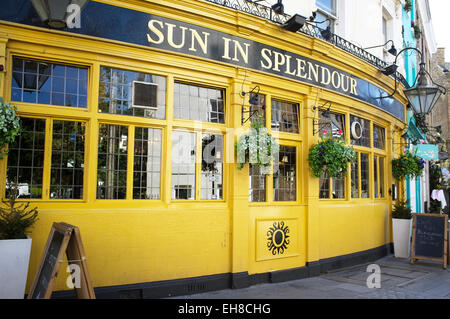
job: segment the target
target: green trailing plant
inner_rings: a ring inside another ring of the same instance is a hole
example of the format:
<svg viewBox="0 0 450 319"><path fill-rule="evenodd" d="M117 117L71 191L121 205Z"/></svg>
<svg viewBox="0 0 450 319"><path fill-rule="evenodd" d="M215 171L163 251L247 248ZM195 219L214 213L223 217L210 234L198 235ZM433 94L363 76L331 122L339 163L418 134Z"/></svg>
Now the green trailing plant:
<svg viewBox="0 0 450 319"><path fill-rule="evenodd" d="M399 219L411 219L412 217L411 208L406 205L408 205L408 201L406 200L400 200L395 203L394 206L392 213L392 218Z"/></svg>
<svg viewBox="0 0 450 319"><path fill-rule="evenodd" d="M420 27L417 25L416 25L414 21L411 21L411 27L413 28L414 32L414 37L417 39L419 39L421 35Z"/></svg>
<svg viewBox="0 0 450 319"><path fill-rule="evenodd" d="M14 105L10 105L1 98L0 99L0 160L6 155L6 151L7 145L13 143L15 139L20 133L20 119L18 116L18 109Z"/></svg>
<svg viewBox="0 0 450 319"><path fill-rule="evenodd" d="M263 127L262 121L255 119L252 123L249 131L240 136L235 145L235 149L237 154L238 169L241 170L247 162L260 167L263 174L270 174L273 161L275 160L275 156L279 151L279 145L273 137L269 134L267 128Z"/></svg>
<svg viewBox="0 0 450 319"><path fill-rule="evenodd" d="M407 177L408 175L413 178L421 176L423 171L425 161L414 153L410 152L411 151L407 151L397 159L392 160L392 175L396 180L401 181Z"/></svg>
<svg viewBox="0 0 450 319"><path fill-rule="evenodd" d="M343 178L346 176L348 169L348 163L354 162L356 159L356 153L352 146L346 145L342 135L342 130L338 136L332 136L332 134L325 131L318 144L311 146L308 157L309 165L311 171L314 177L320 177L324 175L328 178Z"/></svg>
<svg viewBox="0 0 450 319"><path fill-rule="evenodd" d="M441 211L442 205L440 201L431 199L430 202L430 204L427 213L432 214L441 214Z"/></svg>
<svg viewBox="0 0 450 319"><path fill-rule="evenodd" d="M408 12L412 9L412 5L411 0L405 0L404 9L404 10Z"/></svg>
<svg viewBox="0 0 450 319"><path fill-rule="evenodd" d="M23 239L27 238L28 231L35 223L38 219L38 213L37 208L30 208L30 202L18 202L17 199L18 188L17 184L9 184L9 195L7 200L2 200L4 205L0 208L0 239Z"/></svg>

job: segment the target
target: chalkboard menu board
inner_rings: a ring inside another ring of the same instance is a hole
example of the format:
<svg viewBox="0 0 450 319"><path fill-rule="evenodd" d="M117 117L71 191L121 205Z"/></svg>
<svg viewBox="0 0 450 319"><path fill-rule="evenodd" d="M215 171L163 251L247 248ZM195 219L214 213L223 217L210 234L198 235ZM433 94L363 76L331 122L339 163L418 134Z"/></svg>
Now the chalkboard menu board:
<svg viewBox="0 0 450 319"><path fill-rule="evenodd" d="M67 255L68 260L64 261L70 264L76 264L80 267L81 283L80 287L74 287L78 298L95 298L95 296L90 278L83 246L79 229L75 226L64 223L53 223L44 251L41 261L29 294L27 299L47 299L51 297L56 278L64 256Z"/></svg>
<svg viewBox="0 0 450 319"><path fill-rule="evenodd" d="M444 269L447 267L448 241L448 215L428 214L413 214L413 230L410 262L413 263L418 259L438 261L442 262Z"/></svg>

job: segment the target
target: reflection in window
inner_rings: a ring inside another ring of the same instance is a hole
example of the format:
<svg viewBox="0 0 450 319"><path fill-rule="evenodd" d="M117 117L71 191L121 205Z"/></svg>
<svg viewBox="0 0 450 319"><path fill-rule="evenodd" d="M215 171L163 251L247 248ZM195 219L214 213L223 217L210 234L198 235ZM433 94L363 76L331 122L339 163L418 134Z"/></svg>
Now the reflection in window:
<svg viewBox="0 0 450 319"><path fill-rule="evenodd" d="M127 162L128 140L128 127L116 125L100 124L99 129L98 158L97 194L97 199L126 199L127 173Z"/></svg>
<svg viewBox="0 0 450 319"><path fill-rule="evenodd" d="M356 158L357 160L351 163L351 194L352 198L359 198L359 164L358 162L359 154L358 151L356 154Z"/></svg>
<svg viewBox="0 0 450 319"><path fill-rule="evenodd" d="M374 161L373 163L374 165L374 197L377 198L378 198L378 157L376 156L373 157Z"/></svg>
<svg viewBox="0 0 450 319"><path fill-rule="evenodd" d="M364 153L360 153L361 177L361 198L369 198L369 155Z"/></svg>
<svg viewBox="0 0 450 319"><path fill-rule="evenodd" d="M375 157L375 159L378 159L379 178L379 191L378 189L379 194L379 198L384 198L385 196L384 174L384 157ZM377 197L376 195L375 197Z"/></svg>
<svg viewBox="0 0 450 319"><path fill-rule="evenodd" d="M254 122L256 118L257 119L258 119L263 127L266 127L266 100L266 96L262 94L257 94L257 101L258 101L257 105L250 105L250 114L253 114L253 112L257 112L250 118L251 122ZM256 93L251 93L250 95L250 99L255 98ZM249 114L245 113L244 112L243 116L244 118Z"/></svg>
<svg viewBox="0 0 450 319"><path fill-rule="evenodd" d="M319 182L319 198L324 199L329 199L330 195L330 182L329 184L330 179L325 176L325 173L323 173L321 177L320 175Z"/></svg>
<svg viewBox="0 0 450 319"><path fill-rule="evenodd" d="M332 181L333 185L332 186L332 195L333 199L340 199L345 198L345 180L344 178L340 179L336 178L333 178Z"/></svg>
<svg viewBox="0 0 450 319"><path fill-rule="evenodd" d="M261 172L261 168L257 165L249 164L249 202L266 202L266 175Z"/></svg>
<svg viewBox="0 0 450 319"><path fill-rule="evenodd" d="M370 122L367 120L351 115L350 114L351 136L351 144L354 145L359 146L370 147ZM361 125L353 124L355 123L359 123ZM358 130L361 129L361 131Z"/></svg>
<svg viewBox="0 0 450 319"><path fill-rule="evenodd" d="M322 137L331 133L333 137L343 137L344 139L345 133L345 116L340 114L329 113L329 117L324 117L321 111L320 114L319 121L319 125L320 129L319 132L319 136Z"/></svg>
<svg viewBox="0 0 450 319"><path fill-rule="evenodd" d="M273 195L274 201L296 201L296 147L292 147L288 146L280 145L278 167L277 171L274 168L273 181Z"/></svg>
<svg viewBox="0 0 450 319"><path fill-rule="evenodd" d="M175 83L174 88L174 118L200 121L216 123L225 123L224 90L203 87L180 83Z"/></svg>
<svg viewBox="0 0 450 319"><path fill-rule="evenodd" d="M18 198L42 198L42 182L44 159L45 129L46 124L44 119L37 119L21 117L21 133L9 147L7 167L7 183L17 183L19 191ZM8 184L6 195L9 196Z"/></svg>
<svg viewBox="0 0 450 319"><path fill-rule="evenodd" d="M377 148L381 149L385 149L385 129L376 125L373 125L373 139L374 147Z"/></svg>
<svg viewBox="0 0 450 319"><path fill-rule="evenodd" d="M135 127L134 150L133 186L133 199L160 199L160 185L161 163L161 129L156 129Z"/></svg>
<svg viewBox="0 0 450 319"><path fill-rule="evenodd" d="M77 122L53 120L52 150L50 192L50 199L82 199L83 195L84 152L85 144L85 122Z"/></svg>
<svg viewBox="0 0 450 319"><path fill-rule="evenodd" d="M140 117L161 119L165 119L166 91L166 77L138 72L116 69L102 66L100 72L99 95L99 103L98 108L99 112L106 113L135 116ZM138 107L132 107L132 87L133 81L136 81L157 84L157 109Z"/></svg>
<svg viewBox="0 0 450 319"><path fill-rule="evenodd" d="M84 108L87 108L87 93L88 69L75 66L69 66L58 64L13 57L13 66L11 96L12 101L35 103Z"/></svg>
<svg viewBox="0 0 450 319"><path fill-rule="evenodd" d="M223 136L210 134L202 134L202 155L201 178L201 199L206 200L223 199L222 189L223 181Z"/></svg>
<svg viewBox="0 0 450 319"><path fill-rule="evenodd" d="M196 134L191 132L177 131L173 131L172 134L172 199L180 199L195 200L195 183L196 161Z"/></svg>
<svg viewBox="0 0 450 319"><path fill-rule="evenodd" d="M271 122L272 130L277 131L292 133L299 133L299 129L298 112L299 105L297 104L279 101L275 100L272 100L271 105Z"/></svg>

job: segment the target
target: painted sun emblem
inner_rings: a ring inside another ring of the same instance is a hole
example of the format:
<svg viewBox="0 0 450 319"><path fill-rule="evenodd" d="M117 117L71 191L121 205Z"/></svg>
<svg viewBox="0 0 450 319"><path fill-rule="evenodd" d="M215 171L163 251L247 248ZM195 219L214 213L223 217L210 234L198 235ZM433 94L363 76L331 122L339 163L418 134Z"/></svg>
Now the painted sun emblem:
<svg viewBox="0 0 450 319"><path fill-rule="evenodd" d="M270 227L267 233L267 240L268 240L267 244L269 251L271 251L273 255L279 254L283 254L290 242L289 237L289 227L284 225L286 224L283 221L279 222L275 222L272 227Z"/></svg>

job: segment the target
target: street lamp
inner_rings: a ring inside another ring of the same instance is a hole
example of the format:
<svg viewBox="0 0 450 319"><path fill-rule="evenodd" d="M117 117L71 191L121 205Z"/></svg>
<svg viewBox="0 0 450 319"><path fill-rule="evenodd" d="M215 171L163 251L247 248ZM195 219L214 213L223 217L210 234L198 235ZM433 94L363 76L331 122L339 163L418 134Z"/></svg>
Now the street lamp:
<svg viewBox="0 0 450 319"><path fill-rule="evenodd" d="M424 115L429 114L442 94L446 95L446 88L434 82L431 76L425 68L425 62L423 53L415 47L408 47L401 50L397 55L393 64L382 71L386 75L385 71L389 69L397 69L396 61L400 54L408 50L415 50L421 55L420 69L415 81L411 88L405 89L403 91L415 113ZM395 76L395 90L391 95L379 97L379 99L388 98L392 97L396 93L397 87L397 79ZM427 80L427 75L430 80L431 86Z"/></svg>
<svg viewBox="0 0 450 319"><path fill-rule="evenodd" d="M395 48L393 40L388 40L387 42L382 45L375 46L364 48L364 50L380 47L384 47L386 45L390 42L392 42L391 48L386 52L390 53L392 55L396 56L397 54L397 49Z"/></svg>
<svg viewBox="0 0 450 319"><path fill-rule="evenodd" d="M66 27L66 22L68 11L68 7L73 4L79 6L80 10L86 5L89 0L30 0L37 12L42 21L50 27L57 29L62 29Z"/></svg>

